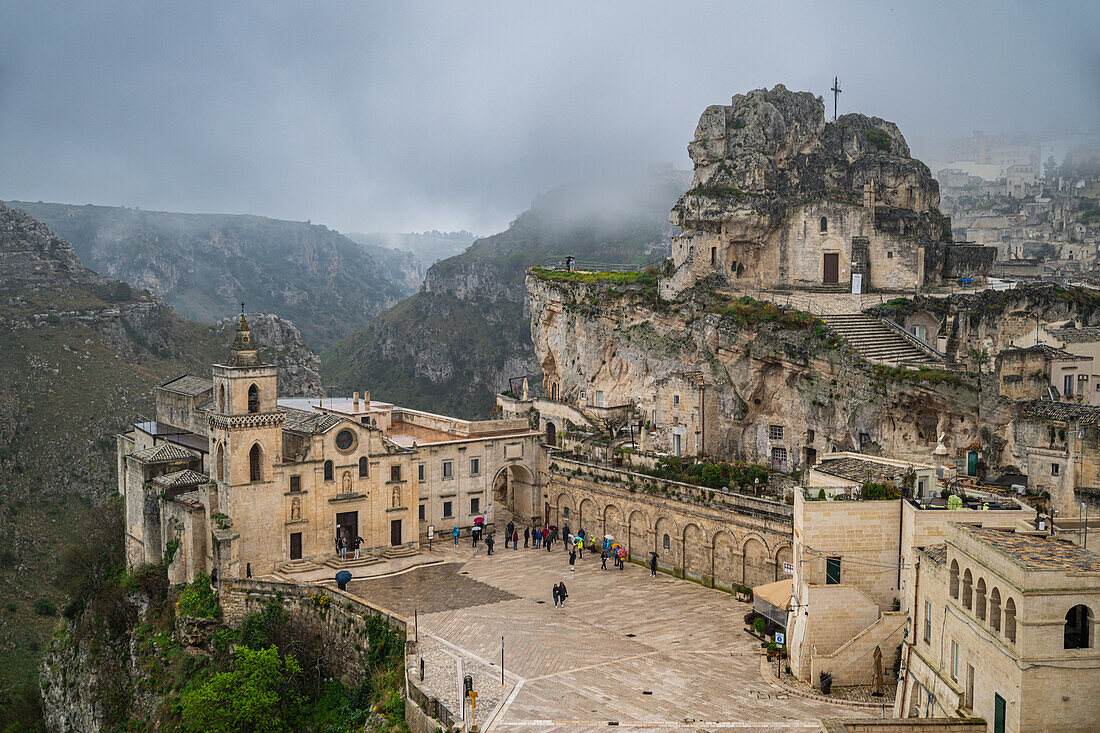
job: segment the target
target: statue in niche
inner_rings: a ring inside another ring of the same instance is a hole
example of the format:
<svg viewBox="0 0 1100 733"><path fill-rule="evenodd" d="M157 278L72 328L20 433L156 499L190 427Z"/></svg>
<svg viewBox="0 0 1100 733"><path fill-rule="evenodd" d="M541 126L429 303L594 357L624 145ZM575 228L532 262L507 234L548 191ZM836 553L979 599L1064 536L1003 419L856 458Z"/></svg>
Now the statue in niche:
<svg viewBox="0 0 1100 733"><path fill-rule="evenodd" d="M342 484L343 488L342 493L347 494L352 493L351 477L349 472L344 472L342 479Z"/></svg>
<svg viewBox="0 0 1100 733"><path fill-rule="evenodd" d="M290 515L291 521L296 521L300 520L300 499L296 497L292 499Z"/></svg>
<svg viewBox="0 0 1100 733"><path fill-rule="evenodd" d="M399 488L395 487L392 493L392 507L397 508L400 504L400 492Z"/></svg>

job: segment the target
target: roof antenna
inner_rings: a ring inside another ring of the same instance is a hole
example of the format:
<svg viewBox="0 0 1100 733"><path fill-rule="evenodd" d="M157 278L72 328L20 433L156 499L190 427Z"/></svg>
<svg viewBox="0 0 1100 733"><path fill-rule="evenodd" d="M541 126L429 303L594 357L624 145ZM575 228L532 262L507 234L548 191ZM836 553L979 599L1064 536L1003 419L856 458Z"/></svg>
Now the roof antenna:
<svg viewBox="0 0 1100 733"><path fill-rule="evenodd" d="M243 302L240 303L241 308L241 312L242 316L245 315L245 303Z"/></svg>

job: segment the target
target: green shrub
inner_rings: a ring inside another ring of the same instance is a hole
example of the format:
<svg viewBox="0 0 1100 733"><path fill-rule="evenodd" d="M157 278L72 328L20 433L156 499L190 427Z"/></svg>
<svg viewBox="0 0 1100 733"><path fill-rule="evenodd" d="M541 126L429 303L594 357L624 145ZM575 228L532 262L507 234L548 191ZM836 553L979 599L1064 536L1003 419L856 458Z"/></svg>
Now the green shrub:
<svg viewBox="0 0 1100 733"><path fill-rule="evenodd" d="M36 614L43 616L57 616L57 610L55 604L47 598L43 597L39 597L33 604L33 609Z"/></svg>
<svg viewBox="0 0 1100 733"><path fill-rule="evenodd" d="M867 130L863 133L866 140L880 151L888 154L891 150L891 139L888 133L882 130L876 128Z"/></svg>
<svg viewBox="0 0 1100 733"><path fill-rule="evenodd" d="M183 722L187 730L196 732L217 731L283 731L298 730L297 723L302 716L303 698L296 692L302 668L293 656L281 657L274 646L264 650L240 649L232 660L230 670L216 674L207 682L183 694L180 701Z"/></svg>
<svg viewBox="0 0 1100 733"><path fill-rule="evenodd" d="M201 573L182 591L176 605L178 614L182 616L190 616L214 619L220 618L221 610L214 593L210 586L210 579L205 573Z"/></svg>
<svg viewBox="0 0 1100 733"><path fill-rule="evenodd" d="M753 622L753 627L756 632L762 634L764 631L767 622L763 616L757 616Z"/></svg>

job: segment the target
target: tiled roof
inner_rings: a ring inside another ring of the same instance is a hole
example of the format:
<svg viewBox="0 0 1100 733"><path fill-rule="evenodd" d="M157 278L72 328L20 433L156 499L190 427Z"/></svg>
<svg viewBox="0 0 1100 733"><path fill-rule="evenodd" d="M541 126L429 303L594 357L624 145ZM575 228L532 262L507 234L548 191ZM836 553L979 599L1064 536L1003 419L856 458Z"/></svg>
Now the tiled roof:
<svg viewBox="0 0 1100 733"><path fill-rule="evenodd" d="M1079 343L1100 341L1100 327L1094 326L1089 326L1080 328L1066 328L1048 329L1048 332L1054 337L1068 343Z"/></svg>
<svg viewBox="0 0 1100 733"><path fill-rule="evenodd" d="M880 483L893 480L906 472L905 468L871 460L851 457L845 457L834 459L824 459L812 467L816 471L859 483L872 482Z"/></svg>
<svg viewBox="0 0 1100 733"><path fill-rule="evenodd" d="M1100 406L1096 406L1073 403L1054 402L1047 400L1037 400L1024 404L1021 409L1021 416L1032 419L1064 422L1077 421L1084 425L1100 425Z"/></svg>
<svg viewBox="0 0 1100 733"><path fill-rule="evenodd" d="M198 491L187 491L173 497L173 499L177 502L185 504L194 509L201 509L202 507L201 498Z"/></svg>
<svg viewBox="0 0 1100 733"><path fill-rule="evenodd" d="M195 486L207 483L209 479L206 475L189 469L183 470L163 475L153 479L153 482L167 488L179 488L191 486Z"/></svg>
<svg viewBox="0 0 1100 733"><path fill-rule="evenodd" d="M1091 360L1091 357L1081 357L1064 350L1056 348L1046 344L1039 344L1022 348L1014 348L1006 349L1001 352L1000 356L1033 352L1040 353L1048 360Z"/></svg>
<svg viewBox="0 0 1100 733"><path fill-rule="evenodd" d="M988 546L1029 570L1061 570L1073 572L1100 572L1100 555L1067 542L1046 537L1018 534L1012 531L962 525L957 526L983 544Z"/></svg>
<svg viewBox="0 0 1100 733"><path fill-rule="evenodd" d="M158 386L163 389L190 396L197 396L207 391L212 390L213 386L212 380L189 375L185 375L172 380Z"/></svg>
<svg viewBox="0 0 1100 733"><path fill-rule="evenodd" d="M947 545L944 543L942 544L928 546L921 548L926 555L933 561L940 565L944 564L946 560Z"/></svg>
<svg viewBox="0 0 1100 733"><path fill-rule="evenodd" d="M132 457L142 462L149 463L183 460L197 457L194 453L175 444L164 443L132 453Z"/></svg>
<svg viewBox="0 0 1100 733"><path fill-rule="evenodd" d="M285 414L284 430L306 435L320 434L326 432L342 422L346 418L330 414L313 412L291 408L281 408Z"/></svg>

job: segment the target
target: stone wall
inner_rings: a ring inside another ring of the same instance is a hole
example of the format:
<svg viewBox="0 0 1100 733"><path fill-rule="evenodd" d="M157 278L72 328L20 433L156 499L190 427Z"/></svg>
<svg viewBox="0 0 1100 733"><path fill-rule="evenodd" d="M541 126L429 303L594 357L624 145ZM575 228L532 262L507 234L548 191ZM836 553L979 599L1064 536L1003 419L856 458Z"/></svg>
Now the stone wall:
<svg viewBox="0 0 1100 733"><path fill-rule="evenodd" d="M647 563L652 550L659 554L659 567L669 573L728 591L739 585L757 586L786 577L783 565L791 563L791 507L785 504L726 492L711 492L707 489L616 469L600 467L551 455L547 487L551 523L575 533L582 527L590 538L611 534L624 545L633 561Z"/></svg>
<svg viewBox="0 0 1100 733"><path fill-rule="evenodd" d="M407 621L395 613L366 602L355 596L331 587L256 580L235 579L221 584L219 591L219 599L226 623L236 626L248 614L260 611L272 600L280 601L289 612L302 615L315 625L322 639L326 663L337 672L345 685L354 686L361 684L369 652L370 640L366 624L367 618L380 617L394 630L404 636L407 628Z"/></svg>

